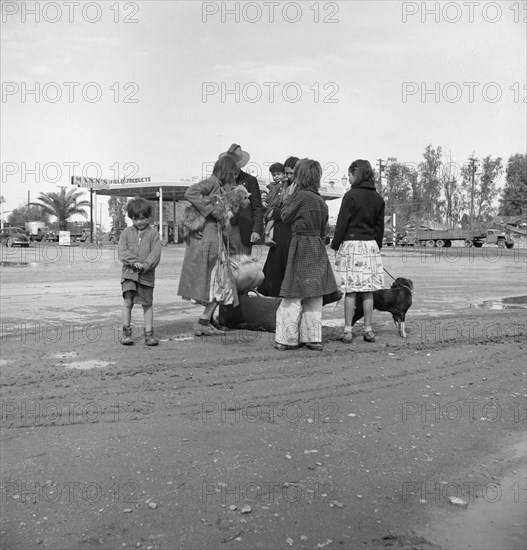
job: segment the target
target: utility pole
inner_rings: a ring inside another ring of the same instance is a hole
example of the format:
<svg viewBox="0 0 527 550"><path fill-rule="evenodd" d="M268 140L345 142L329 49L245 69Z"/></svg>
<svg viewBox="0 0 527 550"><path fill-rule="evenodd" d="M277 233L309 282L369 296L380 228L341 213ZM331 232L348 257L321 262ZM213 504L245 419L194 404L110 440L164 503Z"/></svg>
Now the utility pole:
<svg viewBox="0 0 527 550"><path fill-rule="evenodd" d="M4 229L4 215L3 206L4 202L6 202L3 195L0 195L0 229Z"/></svg>
<svg viewBox="0 0 527 550"><path fill-rule="evenodd" d="M382 177L383 173L385 170L386 164L385 164L383 159L377 159L379 175L379 180L381 189L382 191Z"/></svg>
<svg viewBox="0 0 527 550"><path fill-rule="evenodd" d="M475 169L475 165L476 159L472 157L469 159L471 163L471 184L470 207L470 216L469 227L471 231L473 226L474 203L474 183Z"/></svg>
<svg viewBox="0 0 527 550"><path fill-rule="evenodd" d="M90 188L90 243L93 243L93 233L94 229L93 220L93 188Z"/></svg>
<svg viewBox="0 0 527 550"><path fill-rule="evenodd" d="M379 191L381 192L383 191L382 186L383 188L382 181L383 174L386 169L386 162L382 159L377 159L377 163L379 175L379 181L380 187ZM396 244L396 238L397 234L396 225L396 214L395 210L391 210L391 222L392 238L393 246L397 245Z"/></svg>

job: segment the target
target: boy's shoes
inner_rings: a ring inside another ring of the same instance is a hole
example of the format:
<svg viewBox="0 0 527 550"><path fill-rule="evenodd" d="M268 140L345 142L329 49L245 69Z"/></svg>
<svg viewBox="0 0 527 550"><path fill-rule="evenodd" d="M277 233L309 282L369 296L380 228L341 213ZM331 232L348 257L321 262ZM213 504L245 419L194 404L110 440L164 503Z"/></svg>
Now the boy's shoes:
<svg viewBox="0 0 527 550"><path fill-rule="evenodd" d="M119 342L123 345L134 345L134 343L132 337L132 331L131 327L125 327L123 326L122 332L122 336Z"/></svg>
<svg viewBox="0 0 527 550"><path fill-rule="evenodd" d="M145 338L145 345L150 346L156 346L160 343L158 339L154 337L153 330L148 332L145 330L144 334Z"/></svg>
<svg viewBox="0 0 527 550"><path fill-rule="evenodd" d="M274 247L276 246L276 242L274 240L270 239L266 239L264 244L270 247Z"/></svg>
<svg viewBox="0 0 527 550"><path fill-rule="evenodd" d="M369 342L375 342L375 335L372 331L368 331L364 333L363 337L364 341Z"/></svg>
<svg viewBox="0 0 527 550"><path fill-rule="evenodd" d="M211 324L205 325L199 323L194 324L194 336L217 336L226 334L226 332L218 329Z"/></svg>
<svg viewBox="0 0 527 550"><path fill-rule="evenodd" d="M304 345L309 349L317 351L323 351L323 344L319 342L306 342Z"/></svg>
<svg viewBox="0 0 527 550"><path fill-rule="evenodd" d="M350 331L349 333L344 333L342 337L339 339L344 343L351 344L353 341L353 335Z"/></svg>
<svg viewBox="0 0 527 550"><path fill-rule="evenodd" d="M274 348L280 351L284 351L297 349L300 347L297 345L287 345L278 343L274 343Z"/></svg>

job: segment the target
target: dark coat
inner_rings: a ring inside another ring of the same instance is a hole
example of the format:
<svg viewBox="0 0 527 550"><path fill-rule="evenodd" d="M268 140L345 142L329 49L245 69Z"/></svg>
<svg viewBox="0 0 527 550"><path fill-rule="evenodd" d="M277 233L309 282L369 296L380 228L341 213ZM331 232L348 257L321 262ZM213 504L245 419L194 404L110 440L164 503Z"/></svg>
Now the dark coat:
<svg viewBox="0 0 527 550"><path fill-rule="evenodd" d="M263 223L264 209L262 203L260 190L257 179L249 174L241 170L235 182L244 186L250 194L250 206L240 209L234 217L231 223L239 226L241 242L246 247L250 248L252 244L250 240L251 233L256 232L261 236L263 233Z"/></svg>
<svg viewBox="0 0 527 550"><path fill-rule="evenodd" d="M276 297L280 297L280 291L286 270L289 251L292 235L290 226L282 222L281 216L282 196L287 190L290 184L287 180L281 183L277 195L273 197L273 205L269 205L270 216L274 221L274 232L273 239L277 245L269 249L266 261L263 268L264 278L263 282L257 290L266 296Z"/></svg>
<svg viewBox="0 0 527 550"><path fill-rule="evenodd" d="M266 296L279 297L282 283L287 267L287 262L292 235L290 227L281 221L275 220L273 239L277 245L269 249L268 254L263 268L264 280L257 290L262 294Z"/></svg>
<svg viewBox="0 0 527 550"><path fill-rule="evenodd" d="M384 230L384 216L385 204L383 199L376 191L374 185L366 182L358 186L351 188L343 197L336 224L334 236L331 245L331 249L338 250L343 241L350 240L358 240L362 241L375 240L381 250Z"/></svg>
<svg viewBox="0 0 527 550"><path fill-rule="evenodd" d="M280 296L287 298L306 298L327 295L337 290L337 284L329 261L324 243L328 218L328 208L321 196L316 192L310 189L297 189L293 195L284 197L281 216L283 222L291 227L292 236L285 275L281 287Z"/></svg>

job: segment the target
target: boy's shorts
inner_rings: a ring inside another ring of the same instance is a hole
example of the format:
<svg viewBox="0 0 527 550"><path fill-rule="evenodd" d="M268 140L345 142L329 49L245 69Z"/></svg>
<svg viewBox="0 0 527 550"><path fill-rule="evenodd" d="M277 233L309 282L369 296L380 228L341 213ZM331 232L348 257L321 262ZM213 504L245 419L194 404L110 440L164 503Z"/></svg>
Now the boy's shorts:
<svg viewBox="0 0 527 550"><path fill-rule="evenodd" d="M133 304L139 304L145 306L151 306L153 303L153 287L143 285L132 280L126 279L121 283L123 298L126 291L132 291L133 298L132 299Z"/></svg>

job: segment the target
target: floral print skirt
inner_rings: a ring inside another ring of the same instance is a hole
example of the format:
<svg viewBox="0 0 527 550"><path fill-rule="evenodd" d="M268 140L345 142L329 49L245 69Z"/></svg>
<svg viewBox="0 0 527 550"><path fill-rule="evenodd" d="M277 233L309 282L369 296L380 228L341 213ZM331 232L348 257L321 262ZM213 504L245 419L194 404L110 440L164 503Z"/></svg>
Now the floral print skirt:
<svg viewBox="0 0 527 550"><path fill-rule="evenodd" d="M346 292L369 292L384 289L384 282L383 265L379 249L375 240L369 241L344 241L337 252L335 268L335 273L341 277L343 282L343 286L342 290Z"/></svg>

